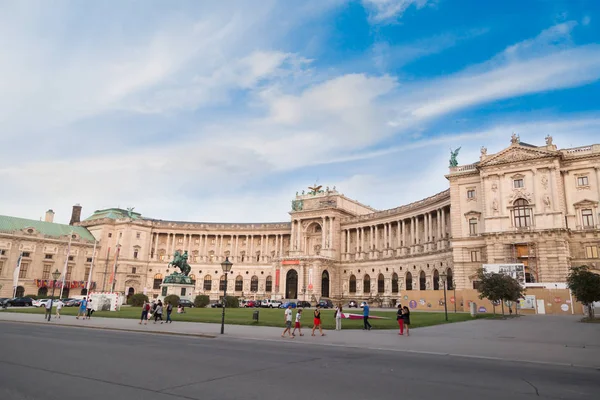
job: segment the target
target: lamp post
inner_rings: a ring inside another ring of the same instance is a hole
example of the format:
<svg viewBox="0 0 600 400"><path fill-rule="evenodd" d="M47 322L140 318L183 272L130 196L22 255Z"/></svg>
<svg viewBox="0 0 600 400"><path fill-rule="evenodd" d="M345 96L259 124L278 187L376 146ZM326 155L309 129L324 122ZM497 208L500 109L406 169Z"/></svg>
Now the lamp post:
<svg viewBox="0 0 600 400"><path fill-rule="evenodd" d="M221 333L222 334L224 334L225 308L226 306L226 301L227 281L227 277L233 265L228 259L228 257L227 256L225 261L221 263L222 269L224 273L225 277L224 295L223 299L222 310Z"/></svg>
<svg viewBox="0 0 600 400"><path fill-rule="evenodd" d="M445 316L445 320L448 321L447 305L446 294L446 288L447 274L446 272L442 272L439 276L442 281L444 289L444 302ZM456 303L456 298L455 301Z"/></svg>
<svg viewBox="0 0 600 400"><path fill-rule="evenodd" d="M48 316L48 322L50 322L51 317L52 313L53 299L54 299L56 283L59 278L60 278L61 274L61 272L57 269L50 275L52 275L53 281L53 286L52 295L50 301L50 312Z"/></svg>

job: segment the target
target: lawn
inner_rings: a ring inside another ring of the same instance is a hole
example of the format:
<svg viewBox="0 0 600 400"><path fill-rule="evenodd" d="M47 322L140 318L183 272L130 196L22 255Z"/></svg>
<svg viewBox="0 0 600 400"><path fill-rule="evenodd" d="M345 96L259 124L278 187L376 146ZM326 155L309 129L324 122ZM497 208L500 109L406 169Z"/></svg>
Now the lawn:
<svg viewBox="0 0 600 400"><path fill-rule="evenodd" d="M284 309L227 308L225 320L227 324L269 326L275 326L280 327L284 325ZM192 308L187 310L184 314L173 313L171 318L175 321L202 322L211 323L220 323L222 310L210 308ZM444 313L426 312L411 312L411 328L423 327L446 323ZM370 316L379 316L389 318L382 320L369 320L374 329L397 329L397 324L395 310L388 311L372 311ZM141 312L141 308L123 307L119 312L95 312L93 317L122 318L139 319ZM333 310L322 310L322 324L324 329L335 329ZM464 313L448 313L449 322L460 322L474 319L468 314ZM361 329L364 321L344 319L342 323L343 329ZM9 308L7 312L35 313L44 314L44 308ZM303 327L312 327L312 313L314 309L305 309L303 313L302 322ZM61 315L77 315L77 308L63 308ZM259 324L252 321L252 315L255 310L259 311ZM361 310L345 311L361 315ZM477 317L482 319L493 315L484 314ZM296 314L294 309L294 319Z"/></svg>

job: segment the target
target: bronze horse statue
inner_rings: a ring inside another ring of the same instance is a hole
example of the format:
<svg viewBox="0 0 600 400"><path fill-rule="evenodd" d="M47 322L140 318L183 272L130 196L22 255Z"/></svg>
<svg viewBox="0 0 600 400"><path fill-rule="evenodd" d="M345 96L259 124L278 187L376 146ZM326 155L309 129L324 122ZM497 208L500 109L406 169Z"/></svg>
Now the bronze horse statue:
<svg viewBox="0 0 600 400"><path fill-rule="evenodd" d="M179 251L176 251L173 260L167 265L176 267L180 269L182 275L188 276L191 271L191 267L187 262L188 258L188 254L186 250L182 255Z"/></svg>

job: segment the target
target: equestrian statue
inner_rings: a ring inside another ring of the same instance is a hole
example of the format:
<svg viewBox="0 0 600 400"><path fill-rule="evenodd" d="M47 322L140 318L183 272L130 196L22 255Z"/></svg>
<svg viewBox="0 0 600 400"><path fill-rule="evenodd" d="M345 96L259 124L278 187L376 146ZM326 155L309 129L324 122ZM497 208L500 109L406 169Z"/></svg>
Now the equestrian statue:
<svg viewBox="0 0 600 400"><path fill-rule="evenodd" d="M187 276L188 276L191 271L191 266L187 263L188 257L188 252L186 251L182 254L178 251L176 251L174 255L173 260L167 265L176 267L180 269L182 275Z"/></svg>

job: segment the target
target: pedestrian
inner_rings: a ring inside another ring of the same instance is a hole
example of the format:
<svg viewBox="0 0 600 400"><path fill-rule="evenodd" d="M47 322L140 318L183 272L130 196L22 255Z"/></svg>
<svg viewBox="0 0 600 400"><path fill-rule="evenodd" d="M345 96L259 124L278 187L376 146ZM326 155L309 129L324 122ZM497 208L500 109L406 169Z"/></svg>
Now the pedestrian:
<svg viewBox="0 0 600 400"><path fill-rule="evenodd" d="M146 301L144 301L142 308L141 319L139 323L140 324L142 324L142 321L147 326L148 314L150 310L150 304Z"/></svg>
<svg viewBox="0 0 600 400"><path fill-rule="evenodd" d="M404 330L404 326L403 309L401 304L398 304L397 316L397 320L399 327L399 335L403 335Z"/></svg>
<svg viewBox="0 0 600 400"><path fill-rule="evenodd" d="M369 311L370 311L368 303L365 302L364 304L363 311L363 316L364 326L363 330L371 330L371 326L372 327L368 320L369 318Z"/></svg>
<svg viewBox="0 0 600 400"><path fill-rule="evenodd" d="M156 308L154 312L154 324L155 322L155 325L159 318L161 320L161 324L163 324L162 314L163 312L163 305L161 301L162 300L158 300L158 303L156 304Z"/></svg>
<svg viewBox="0 0 600 400"><path fill-rule="evenodd" d="M292 338L295 337L293 336L291 331L292 319L292 306L288 305L287 309L285 311L285 319L284 317L285 323L285 327L286 327L281 336L281 337L285 337L286 331L291 339Z"/></svg>
<svg viewBox="0 0 600 400"><path fill-rule="evenodd" d="M182 314L180 313L184 313L184 307L181 305L179 305L177 311L177 313Z"/></svg>
<svg viewBox="0 0 600 400"><path fill-rule="evenodd" d="M88 299L86 307L87 314L86 319L91 319L91 316L93 313L94 312L92 304L92 299Z"/></svg>
<svg viewBox="0 0 600 400"><path fill-rule="evenodd" d="M45 305L45 317L43 318L50 320L51 313L52 309L52 299L51 299L47 301Z"/></svg>
<svg viewBox="0 0 600 400"><path fill-rule="evenodd" d="M406 335L409 336L410 316L410 312L408 308L409 307L404 306L402 315L403 317L403 323L406 330Z"/></svg>
<svg viewBox="0 0 600 400"><path fill-rule="evenodd" d="M63 302L59 300L56 305L56 318L61 319L60 312L63 306Z"/></svg>
<svg viewBox="0 0 600 400"><path fill-rule="evenodd" d="M295 325L292 335L295 336L296 329L298 329L299 333L300 336L304 336L301 331L301 323L302 309L298 309L295 319Z"/></svg>
<svg viewBox="0 0 600 400"><path fill-rule="evenodd" d="M77 316L76 315L76 319L79 319L80 315L83 319L85 316L87 302L85 298L81 300Z"/></svg>
<svg viewBox="0 0 600 400"><path fill-rule="evenodd" d="M321 334L321 336L325 336L322 329L321 322L321 315L320 306L317 304L316 308L314 312L313 325L312 332L312 336L315 336L315 330L318 328Z"/></svg>
<svg viewBox="0 0 600 400"><path fill-rule="evenodd" d="M169 302L167 302L167 308L166 306L167 316L166 323L172 323L171 315L173 308L172 304Z"/></svg>
<svg viewBox="0 0 600 400"><path fill-rule="evenodd" d="M342 310L342 306L340 302L336 308L335 314L336 330L339 331L341 330Z"/></svg>

